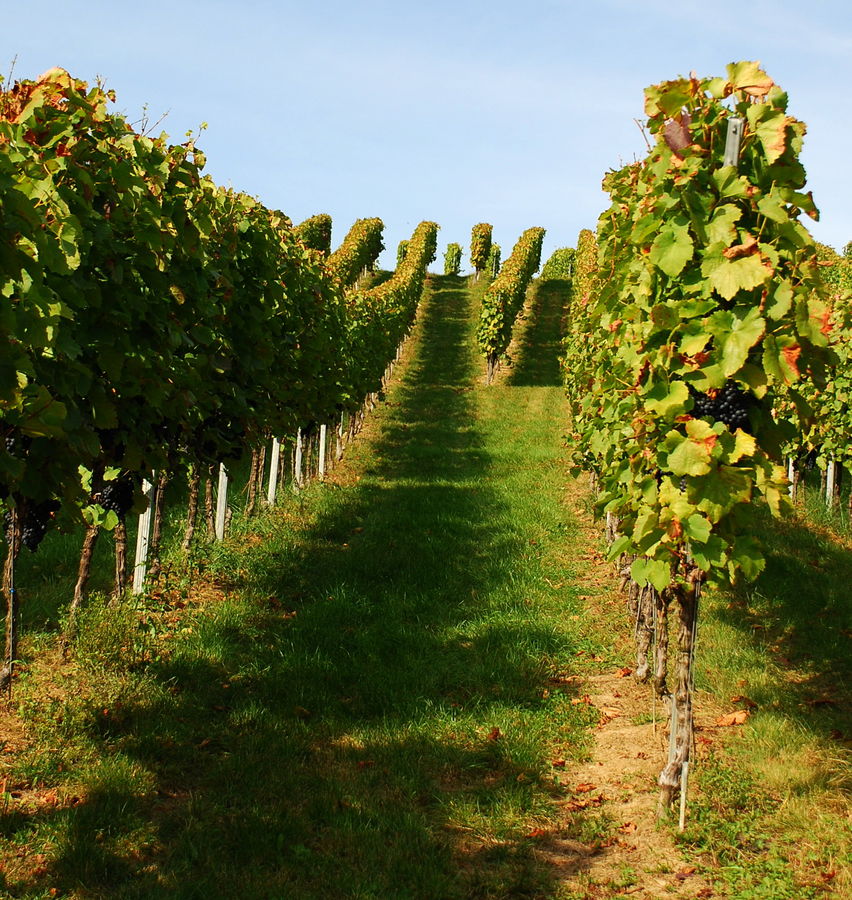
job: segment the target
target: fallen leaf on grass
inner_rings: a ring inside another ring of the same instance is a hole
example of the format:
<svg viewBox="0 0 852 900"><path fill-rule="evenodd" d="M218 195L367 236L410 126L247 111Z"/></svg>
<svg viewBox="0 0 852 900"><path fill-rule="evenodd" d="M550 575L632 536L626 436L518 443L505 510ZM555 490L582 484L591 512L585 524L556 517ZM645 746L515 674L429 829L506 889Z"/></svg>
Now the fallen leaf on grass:
<svg viewBox="0 0 852 900"><path fill-rule="evenodd" d="M689 877L695 874L697 870L697 866L685 866L675 873L675 878L680 880L684 880Z"/></svg>
<svg viewBox="0 0 852 900"><path fill-rule="evenodd" d="M590 696L586 694L579 698L572 698L571 702L573 706L574 705L582 704L591 705L592 702Z"/></svg>
<svg viewBox="0 0 852 900"><path fill-rule="evenodd" d="M541 828L533 828L527 835L528 838L538 838L542 837L546 835L546 831Z"/></svg>
<svg viewBox="0 0 852 900"><path fill-rule="evenodd" d="M627 822L618 827L618 832L625 834L633 833L637 831L638 827L635 822Z"/></svg>
<svg viewBox="0 0 852 900"><path fill-rule="evenodd" d="M602 793L594 796L581 799L577 798L573 798L565 804L568 809L572 811L585 809L591 806L599 806L605 801L605 797Z"/></svg>
<svg viewBox="0 0 852 900"><path fill-rule="evenodd" d="M494 726L490 731L488 736L488 740L495 741L502 737L502 733L499 727Z"/></svg>
<svg viewBox="0 0 852 900"><path fill-rule="evenodd" d="M742 704L751 709L755 709L759 707L755 702L746 696L742 695L737 695L732 697L730 702L734 704Z"/></svg>
<svg viewBox="0 0 852 900"><path fill-rule="evenodd" d="M631 675L633 670L629 667L625 666L617 670L615 674L617 678L623 678Z"/></svg>
<svg viewBox="0 0 852 900"><path fill-rule="evenodd" d="M610 707L602 707L601 710L602 714L610 718L621 716L622 712L620 708Z"/></svg>
<svg viewBox="0 0 852 900"><path fill-rule="evenodd" d="M557 760L552 760L551 765L555 768L565 768L566 764L566 759L555 759Z"/></svg>
<svg viewBox="0 0 852 900"><path fill-rule="evenodd" d="M726 727L740 725L744 724L750 715L749 709L743 709L727 714L717 718L714 724L720 727Z"/></svg>
<svg viewBox="0 0 852 900"><path fill-rule="evenodd" d="M574 789L574 793L588 793L596 789L597 785L592 783L582 783L577 785Z"/></svg>

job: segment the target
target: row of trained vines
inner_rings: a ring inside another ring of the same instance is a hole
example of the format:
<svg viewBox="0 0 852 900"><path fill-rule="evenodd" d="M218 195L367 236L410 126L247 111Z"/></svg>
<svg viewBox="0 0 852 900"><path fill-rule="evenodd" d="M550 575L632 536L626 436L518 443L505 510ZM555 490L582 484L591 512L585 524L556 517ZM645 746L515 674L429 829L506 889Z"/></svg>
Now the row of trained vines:
<svg viewBox="0 0 852 900"><path fill-rule="evenodd" d="M534 227L523 232L512 252L484 294L477 331L477 341L487 363L487 379L490 383L511 342L514 326L525 299L528 286L540 265L542 244L545 232L544 228Z"/></svg>
<svg viewBox="0 0 852 900"><path fill-rule="evenodd" d="M4 581L7 614L6 681L15 652L12 623L15 617L14 561L23 541L34 550L50 523L68 529L85 522L88 542L102 529L122 528L128 510L145 506L140 484L154 472L196 475L268 440L358 409L366 396L379 389L385 371L412 322L429 263L435 258L437 224L424 222L415 231L406 260L390 280L370 290L352 289L365 269L372 270L383 247L381 219L358 220L336 253L330 254L331 217L316 216L294 229L287 217L244 194L220 187L202 173L205 159L192 140L175 147L166 138L139 134L108 108L115 96L55 68L35 81L21 81L0 94L0 344L0 430L0 498L6 517L7 548Z"/></svg>
<svg viewBox="0 0 852 900"><path fill-rule="evenodd" d="M638 653L637 678L652 679L656 693L672 703L672 740L668 761L660 776L662 804L669 805L680 790L683 802L692 738L692 682L697 611L702 585L755 578L765 565L758 534L763 509L781 517L789 507L789 488L783 458L838 438L837 453L848 453L848 369L836 369L838 350L849 337L848 305L840 284L828 284L816 245L799 217L817 215L799 158L805 126L787 113L787 94L755 63L743 62L729 65L725 78L678 78L646 89L644 102L652 146L646 158L607 174L603 183L613 202L598 220L597 235L582 231L573 262L573 293L563 364L571 415L571 442L575 467L593 474L599 511L606 514L611 559L619 562L636 624ZM676 616L676 675L668 686L668 612Z"/></svg>

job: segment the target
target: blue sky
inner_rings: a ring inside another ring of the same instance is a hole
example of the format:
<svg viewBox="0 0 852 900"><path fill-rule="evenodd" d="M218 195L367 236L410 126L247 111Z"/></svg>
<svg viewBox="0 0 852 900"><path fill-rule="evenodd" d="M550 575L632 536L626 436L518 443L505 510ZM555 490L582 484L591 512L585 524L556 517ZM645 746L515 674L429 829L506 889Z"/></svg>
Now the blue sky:
<svg viewBox="0 0 852 900"><path fill-rule="evenodd" d="M168 113L161 126L177 142L205 121L209 126L199 140L214 180L252 194L298 221L320 211L333 215L335 246L356 217L379 216L385 221L386 264L392 264L396 246L424 218L440 223L439 254L450 240L468 247L472 224L489 221L505 255L525 227L546 227L545 256L557 246L574 245L579 229L592 226L608 202L599 185L606 171L643 154L644 143L634 119L641 119L644 86L684 74L721 75L730 60L757 59L790 96L790 112L809 125L803 158L822 219L808 225L816 238L839 248L852 238L852 13L847 0L704 2L689 0L530 0L525 4L502 0L321 2L197 0L193 3L30 0L25 27L4 30L0 68L7 71L14 56L17 77L33 77L56 64L89 81L99 76L118 94L117 109L136 122L146 108L150 122Z"/></svg>

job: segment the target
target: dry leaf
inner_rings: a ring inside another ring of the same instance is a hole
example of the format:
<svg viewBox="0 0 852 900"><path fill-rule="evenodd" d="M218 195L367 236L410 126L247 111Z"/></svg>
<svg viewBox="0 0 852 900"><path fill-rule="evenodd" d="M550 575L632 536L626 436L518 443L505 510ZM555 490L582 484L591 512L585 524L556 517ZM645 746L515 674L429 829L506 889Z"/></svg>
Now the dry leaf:
<svg viewBox="0 0 852 900"><path fill-rule="evenodd" d="M538 838L544 836L547 832L541 828L533 828L527 835L528 838Z"/></svg>
<svg viewBox="0 0 852 900"><path fill-rule="evenodd" d="M579 698L572 698L571 702L573 706L574 705L583 704L591 705L591 699L588 695L584 695Z"/></svg>
<svg viewBox="0 0 852 900"><path fill-rule="evenodd" d="M750 711L746 709L744 710L739 710L720 717L715 721L715 726L726 727L744 724L750 715Z"/></svg>
<svg viewBox="0 0 852 900"><path fill-rule="evenodd" d="M635 822L626 822L621 825L618 829L619 833L627 834L636 832L638 827Z"/></svg>
<svg viewBox="0 0 852 900"><path fill-rule="evenodd" d="M574 793L587 793L592 791L596 789L597 785L592 783L581 783L574 788Z"/></svg>
<svg viewBox="0 0 852 900"><path fill-rule="evenodd" d="M622 678L631 675L633 670L629 667L624 666L616 671L616 677Z"/></svg>
<svg viewBox="0 0 852 900"><path fill-rule="evenodd" d="M759 250L757 239L752 235L748 234L741 244L732 246L723 251L723 256L729 260L734 260L760 251Z"/></svg>
<svg viewBox="0 0 852 900"><path fill-rule="evenodd" d="M736 704L742 704L752 709L756 709L758 705L751 699L744 695L737 695L731 698L731 703Z"/></svg>
<svg viewBox="0 0 852 900"><path fill-rule="evenodd" d="M488 736L488 740L495 741L502 737L502 733L499 727L494 726L490 731Z"/></svg>
<svg viewBox="0 0 852 900"><path fill-rule="evenodd" d="M684 880L689 877L696 873L698 867L694 866L686 866L675 873L675 877L681 880Z"/></svg>
<svg viewBox="0 0 852 900"><path fill-rule="evenodd" d="M558 759L552 760L551 765L555 768L565 768L566 764L566 759Z"/></svg>

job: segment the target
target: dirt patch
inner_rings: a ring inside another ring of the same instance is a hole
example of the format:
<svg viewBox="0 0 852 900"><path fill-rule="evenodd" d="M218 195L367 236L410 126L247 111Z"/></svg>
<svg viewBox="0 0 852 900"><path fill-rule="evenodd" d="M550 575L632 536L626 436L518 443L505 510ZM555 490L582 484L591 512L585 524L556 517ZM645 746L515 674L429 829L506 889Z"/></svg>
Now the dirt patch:
<svg viewBox="0 0 852 900"><path fill-rule="evenodd" d="M573 562L578 570L577 584L589 592L583 599L594 629L612 635L613 651L622 664L608 671L573 677L579 700L594 709L598 719L589 761L572 767L559 776L569 798L562 802L566 823L560 834L581 834L581 841L551 835L539 845L538 856L556 869L564 887L585 898L634 897L644 900L658 900L661 896L685 898L713 896L713 890L675 843L670 824L658 819L658 776L665 763L668 745L667 708L654 700L651 686L634 681L631 660L633 650L629 624L614 567L606 565L601 549L601 528L590 512L586 485L575 479L566 486L566 505L572 510L584 550ZM710 730L716 710L699 711L696 721L698 731Z"/></svg>
<svg viewBox="0 0 852 900"><path fill-rule="evenodd" d="M713 896L710 888L674 843L668 825L660 823L657 816L658 796L657 777L664 764L668 739L664 708L658 705L654 718L649 687L635 682L627 666L614 672L578 679L582 702L589 704L599 715L590 760L559 777L571 797L563 802L569 829L575 829L577 812L598 817L602 834L591 841L553 840L541 847L540 857L559 870L560 876L572 886L585 886L588 897L631 896L641 898Z"/></svg>

